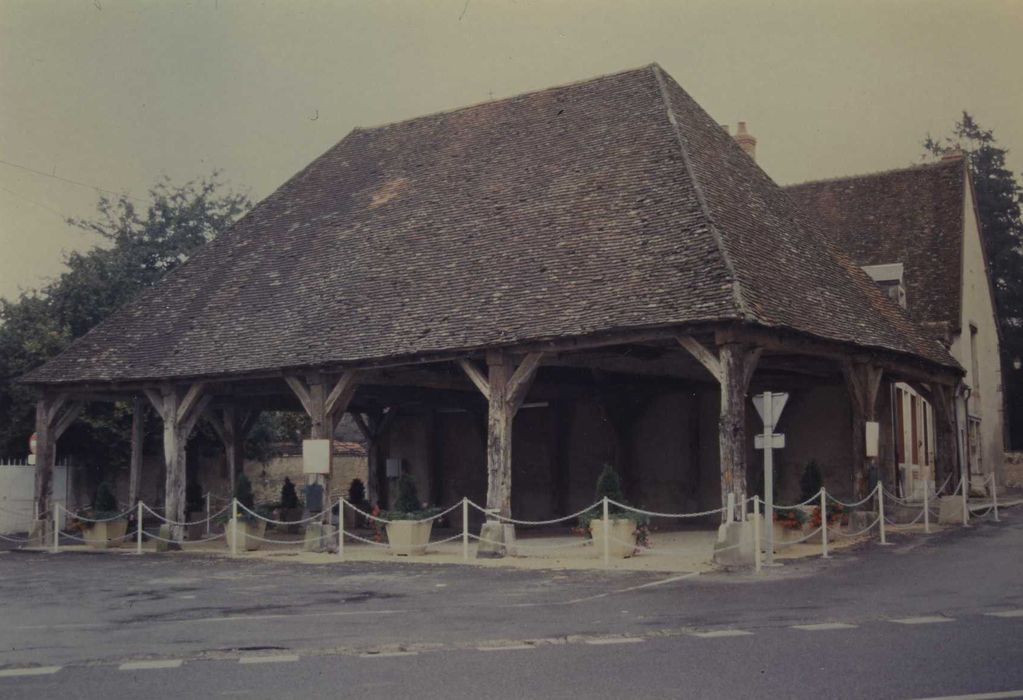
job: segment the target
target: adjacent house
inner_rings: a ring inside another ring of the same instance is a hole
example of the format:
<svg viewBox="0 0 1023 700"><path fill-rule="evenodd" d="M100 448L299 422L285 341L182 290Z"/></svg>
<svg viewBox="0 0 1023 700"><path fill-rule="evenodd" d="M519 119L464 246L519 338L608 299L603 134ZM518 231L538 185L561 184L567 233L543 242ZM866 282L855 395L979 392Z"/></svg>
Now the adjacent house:
<svg viewBox="0 0 1023 700"><path fill-rule="evenodd" d="M606 461L619 468L630 501L673 512L715 509L722 542L748 542L747 498L759 486L751 395L767 389L791 394L779 427L787 436L783 482L795 485L808 461L820 464L829 490L863 495L873 480L890 478L890 386L912 386L934 398L933 427L938 478L956 473L954 396L964 370L946 346L889 298L672 78L653 66L350 133L183 265L24 380L39 389L37 499L44 518L49 506L54 445L83 403L146 397L164 421L166 513L183 520L185 444L199 419L214 422L235 465L240 437L256 411L303 410L311 417L311 439L328 441L344 412L355 414L367 438L371 497L386 505L393 476L412 472L429 501L447 505L465 496L486 503L488 541L505 537L493 518L562 516L591 503L596 477ZM868 439L880 424L880 446Z"/></svg>
<svg viewBox="0 0 1023 700"><path fill-rule="evenodd" d="M1003 458L1004 401L1002 388L998 326L974 193L965 158L954 152L935 163L891 171L801 184L784 188L817 222L821 230L876 281L922 328L939 340L966 371L959 394L957 441L972 475L1001 474ZM932 405L911 384L899 383L893 387L894 426L899 468L911 494L925 477L933 479L934 438Z"/></svg>

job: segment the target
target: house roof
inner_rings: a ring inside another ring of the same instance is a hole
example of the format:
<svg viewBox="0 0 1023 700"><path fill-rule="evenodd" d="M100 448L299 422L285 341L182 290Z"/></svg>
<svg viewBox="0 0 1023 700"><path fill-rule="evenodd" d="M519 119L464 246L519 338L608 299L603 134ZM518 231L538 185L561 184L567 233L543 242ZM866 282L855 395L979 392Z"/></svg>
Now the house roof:
<svg viewBox="0 0 1023 700"><path fill-rule="evenodd" d="M954 158L930 164L878 173L813 182L790 186L784 189L818 222L822 231L859 265L903 264L907 306L910 316L920 323L935 324L957 331L961 322L961 288L964 223L965 169L962 158Z"/></svg>
<svg viewBox="0 0 1023 700"><path fill-rule="evenodd" d="M857 267L830 248L812 226L799 224L795 206L698 104L656 65L376 128L354 130L159 283L25 379L30 382L116 381L209 376L418 356L615 331L704 322L742 321L910 354L953 367L955 362L882 296Z"/></svg>

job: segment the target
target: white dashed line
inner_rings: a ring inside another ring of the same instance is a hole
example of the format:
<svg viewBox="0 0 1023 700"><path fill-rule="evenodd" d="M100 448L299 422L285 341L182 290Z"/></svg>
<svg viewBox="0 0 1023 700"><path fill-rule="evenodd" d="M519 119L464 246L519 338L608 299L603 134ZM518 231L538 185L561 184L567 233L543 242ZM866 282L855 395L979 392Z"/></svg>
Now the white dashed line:
<svg viewBox="0 0 1023 700"><path fill-rule="evenodd" d="M394 652L364 653L359 655L362 658L373 658L414 656L418 655L418 652L412 651L396 651Z"/></svg>
<svg viewBox="0 0 1023 700"><path fill-rule="evenodd" d="M149 670L179 668L183 662L181 659L174 659L172 660L159 660L128 662L124 663L119 666L119 671Z"/></svg>
<svg viewBox="0 0 1023 700"><path fill-rule="evenodd" d="M1023 610L1018 609L1016 610L1011 610L985 613L985 615L994 617L1003 618L1012 618L1023 617Z"/></svg>
<svg viewBox="0 0 1023 700"><path fill-rule="evenodd" d="M58 666L47 666L45 667L38 667L16 668L0 670L0 677L16 677L25 676L48 675L60 671L62 667Z"/></svg>
<svg viewBox="0 0 1023 700"><path fill-rule="evenodd" d="M276 655L272 656L266 655L241 656L237 661L241 664L278 663L297 662L301 658L297 655Z"/></svg>
<svg viewBox="0 0 1023 700"><path fill-rule="evenodd" d="M693 636L701 638L717 638L743 636L748 636L754 633L745 630L737 629L723 629L721 630L717 630L701 632L695 632L689 633Z"/></svg>
<svg viewBox="0 0 1023 700"><path fill-rule="evenodd" d="M819 623L815 624L793 625L790 628L807 631L819 631L836 630L853 629L857 627L857 625L845 623Z"/></svg>
<svg viewBox="0 0 1023 700"><path fill-rule="evenodd" d="M915 625L954 622L954 619L942 616L920 616L918 617L913 617L889 620L892 622L907 625Z"/></svg>
<svg viewBox="0 0 1023 700"><path fill-rule="evenodd" d="M918 699L921 700L1006 700L1014 698L1023 698L1023 689L1018 690L984 693L959 695L953 696L946 696Z"/></svg>
<svg viewBox="0 0 1023 700"><path fill-rule="evenodd" d="M637 637L610 637L608 638L597 638L584 640L586 644L595 645L603 645L624 644L639 643L645 641L644 639Z"/></svg>
<svg viewBox="0 0 1023 700"><path fill-rule="evenodd" d="M489 646L480 646L475 648L479 651L484 651L488 652L495 651L522 650L536 649L535 645L523 644L519 644L517 645Z"/></svg>

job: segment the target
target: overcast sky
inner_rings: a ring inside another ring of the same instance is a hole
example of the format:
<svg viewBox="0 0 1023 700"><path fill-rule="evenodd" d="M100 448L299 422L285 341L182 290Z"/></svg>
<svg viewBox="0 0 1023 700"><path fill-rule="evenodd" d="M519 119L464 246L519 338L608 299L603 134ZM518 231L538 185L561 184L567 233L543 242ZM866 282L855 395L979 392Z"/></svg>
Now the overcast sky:
<svg viewBox="0 0 1023 700"><path fill-rule="evenodd" d="M14 164L139 197L163 174L180 183L220 168L232 185L259 200L351 130L657 62L722 124L745 120L759 141L758 162L780 183L883 170L919 162L923 135L946 133L965 108L1009 147L1012 170L1023 171L1023 0L801 1L586 0L582 1L442 0L395 2L216 1L0 0L0 275L0 296L12 297L60 273L62 251L87 247L96 241L62 223L65 216L88 216L94 209L98 192L8 165Z"/></svg>

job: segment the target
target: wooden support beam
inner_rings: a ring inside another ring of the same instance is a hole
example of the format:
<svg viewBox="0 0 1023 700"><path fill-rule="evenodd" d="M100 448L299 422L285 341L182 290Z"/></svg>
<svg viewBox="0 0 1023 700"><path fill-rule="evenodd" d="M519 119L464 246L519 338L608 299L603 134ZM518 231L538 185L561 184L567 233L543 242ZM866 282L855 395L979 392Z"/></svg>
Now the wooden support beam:
<svg viewBox="0 0 1023 700"><path fill-rule="evenodd" d="M333 388L325 400L324 410L327 415L343 414L355 393L357 386L357 373L354 371L347 371L342 374Z"/></svg>
<svg viewBox="0 0 1023 700"><path fill-rule="evenodd" d="M723 371L721 363L715 355L701 343L691 336L680 335L676 337L677 342L705 367L715 380L721 383L723 376Z"/></svg>
<svg viewBox="0 0 1023 700"><path fill-rule="evenodd" d="M950 387L934 383L930 388L928 400L933 408L935 437L935 477L936 487L940 487L950 475L948 490L949 494L953 491L957 482L957 474L962 472L962 467L959 463L960 452L957 448L957 426L955 402L955 391Z"/></svg>
<svg viewBox="0 0 1023 700"><path fill-rule="evenodd" d="M508 381L507 394L507 400L513 413L517 413L527 393L542 359L542 353L529 353L520 363Z"/></svg>
<svg viewBox="0 0 1023 700"><path fill-rule="evenodd" d="M145 398L136 395L132 400L131 451L129 477L129 505L135 505L139 499L145 428L145 411L146 405Z"/></svg>
<svg viewBox="0 0 1023 700"><path fill-rule="evenodd" d="M84 409L86 403L79 399L71 400L70 394L66 392L51 394L44 394L36 405L36 463L34 491L37 515L44 522L37 532L41 535L49 531L52 515L51 509L52 497L53 471L56 459L56 446L58 440Z"/></svg>
<svg viewBox="0 0 1023 700"><path fill-rule="evenodd" d="M300 402L307 415L311 416L317 412L318 407L314 406L313 401L308 388L304 381L298 377L289 375L284 378L286 382Z"/></svg>
<svg viewBox="0 0 1023 700"><path fill-rule="evenodd" d="M854 492L857 498L865 496L869 487L869 476L872 472L880 477L877 457L866 457L866 422L877 422L877 396L883 374L883 368L876 364L843 358L840 365L850 398L850 403L852 410L852 473Z"/></svg>
<svg viewBox="0 0 1023 700"><path fill-rule="evenodd" d="M743 344L728 343L719 346L717 359L721 369L720 392L719 440L722 506L727 508L728 494L734 493L735 503L735 517L739 518L746 496L747 471L746 454L747 443L746 434L746 412L748 387L763 349Z"/></svg>
<svg viewBox="0 0 1023 700"><path fill-rule="evenodd" d="M490 401L490 386L488 381L471 361L461 357L458 361L459 365L470 380L477 388L486 400Z"/></svg>

